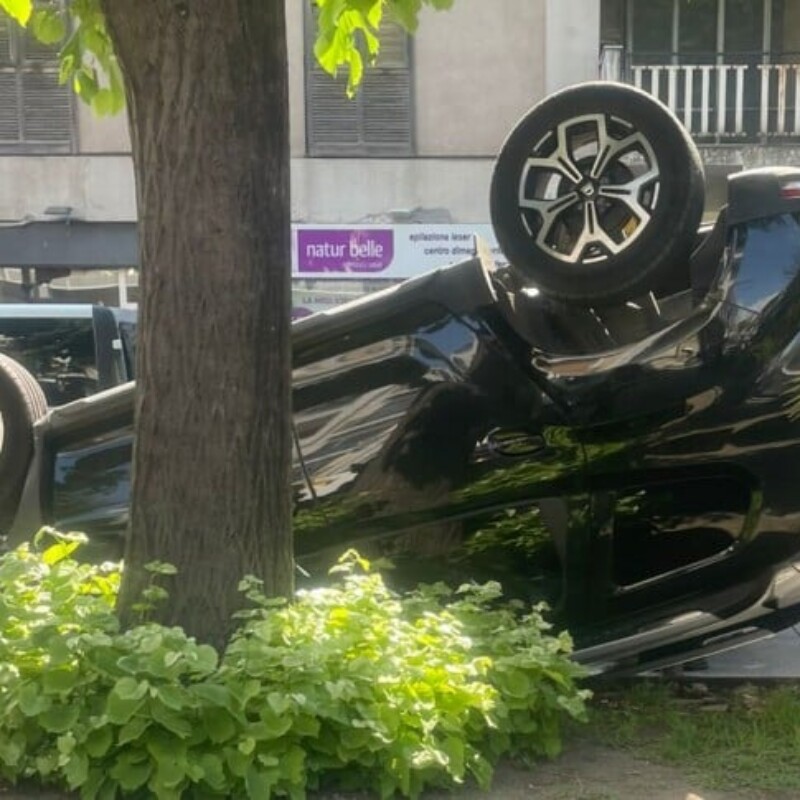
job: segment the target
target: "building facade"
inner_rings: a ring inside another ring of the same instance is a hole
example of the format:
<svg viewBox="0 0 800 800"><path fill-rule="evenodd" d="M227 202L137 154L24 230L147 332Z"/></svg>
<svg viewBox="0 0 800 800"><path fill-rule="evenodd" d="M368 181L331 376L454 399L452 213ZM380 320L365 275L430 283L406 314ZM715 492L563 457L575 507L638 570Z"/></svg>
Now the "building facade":
<svg viewBox="0 0 800 800"><path fill-rule="evenodd" d="M712 177L755 164L797 162L800 154L800 0L491 0L458 0L447 14L427 11L413 40L392 24L385 27L381 54L354 101L346 99L342 85L320 71L313 61L313 15L307 0L287 0L292 148L292 215L295 222L296 307L310 311L468 252L470 230L490 237L488 191L494 155L516 120L545 94L572 83L603 77L637 84L667 102L696 138ZM4 270L0 291L52 297L93 295L135 301L135 207L135 192L125 118L97 120L57 82L54 56L8 24L0 30L0 264ZM372 260L342 263L314 254L332 253L360 235L354 251L372 252ZM82 267L95 271L52 278L54 269Z"/></svg>

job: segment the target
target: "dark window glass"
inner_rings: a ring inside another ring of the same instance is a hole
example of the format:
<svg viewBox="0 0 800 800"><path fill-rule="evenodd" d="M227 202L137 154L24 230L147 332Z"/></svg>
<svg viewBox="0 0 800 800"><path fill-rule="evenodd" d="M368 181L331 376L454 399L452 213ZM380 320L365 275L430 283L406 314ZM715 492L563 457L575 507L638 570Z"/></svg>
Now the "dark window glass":
<svg viewBox="0 0 800 800"><path fill-rule="evenodd" d="M130 498L131 460L133 436L131 428L124 428L101 436L74 443L58 451L54 463L52 504L51 511L54 524L64 530L81 530L90 535L91 541L88 550L81 553L86 558L117 558L121 557L122 537L127 523Z"/></svg>
<svg viewBox="0 0 800 800"><path fill-rule="evenodd" d="M679 9L679 50L681 54L697 54L710 55L717 52L718 5L716 0L680 0Z"/></svg>
<svg viewBox="0 0 800 800"><path fill-rule="evenodd" d="M624 0L603 0L601 8L601 44L608 45L623 45L625 42L625 5Z"/></svg>
<svg viewBox="0 0 800 800"><path fill-rule="evenodd" d="M614 526L614 576L616 584L625 586L668 574L675 570L697 564L719 555L732 546L742 530L750 496L747 488L730 477L709 477L696 480L661 484L621 493L618 497Z"/></svg>
<svg viewBox="0 0 800 800"><path fill-rule="evenodd" d="M44 390L49 405L54 406L87 396L98 390L98 374L96 364L94 331L92 319L12 319L0 320L0 351L19 362L34 375Z"/></svg>
<svg viewBox="0 0 800 800"><path fill-rule="evenodd" d="M663 63L665 54L672 52L673 6L673 0L649 0L645 2L636 2L633 6L633 45L636 63Z"/></svg>
<svg viewBox="0 0 800 800"><path fill-rule="evenodd" d="M763 0L726 0L725 19L725 52L730 54L737 53L746 53L753 54L760 53L763 47L764 7Z"/></svg>
<svg viewBox="0 0 800 800"><path fill-rule="evenodd" d="M774 56L773 60L789 63L796 63L800 58L800 4L795 0L773 0L772 15L771 44L771 50Z"/></svg>

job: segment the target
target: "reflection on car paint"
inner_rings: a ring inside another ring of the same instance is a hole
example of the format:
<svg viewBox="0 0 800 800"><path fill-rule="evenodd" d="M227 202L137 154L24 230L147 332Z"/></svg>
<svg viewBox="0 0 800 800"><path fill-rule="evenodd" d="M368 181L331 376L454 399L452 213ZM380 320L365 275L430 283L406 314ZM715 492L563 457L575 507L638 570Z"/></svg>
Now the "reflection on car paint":
<svg viewBox="0 0 800 800"><path fill-rule="evenodd" d="M744 221L730 229L707 295L698 299L688 293L673 299L671 312L649 320L647 303L633 304L617 317L577 313L556 331L528 325L540 302L536 297L505 299L503 278L476 259L424 277L332 316L299 321L295 335L294 422L297 444L293 469L296 554L312 583L324 580L328 568L346 547L395 563L388 579L398 587L424 581L500 580L509 596L550 603L552 618L572 630L582 659L644 657L655 663L676 649L702 648L700 637L758 618L788 619L772 579L783 574L780 591L793 598L797 591L781 570L800 554L800 506L795 467L800 460L800 390L794 373L800 325L800 226L793 214L771 220ZM130 422L88 438L57 441L51 503L42 513L47 522L121 531L129 490ZM605 325L609 339L624 343L596 353L582 343L599 340L591 326Z"/></svg>

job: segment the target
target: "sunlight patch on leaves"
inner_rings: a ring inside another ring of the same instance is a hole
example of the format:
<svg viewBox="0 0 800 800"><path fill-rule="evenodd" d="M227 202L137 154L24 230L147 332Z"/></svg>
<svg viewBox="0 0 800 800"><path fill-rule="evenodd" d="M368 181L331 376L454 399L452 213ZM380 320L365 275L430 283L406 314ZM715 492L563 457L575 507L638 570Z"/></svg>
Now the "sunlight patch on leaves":
<svg viewBox="0 0 800 800"><path fill-rule="evenodd" d="M420 12L425 5L437 10L449 9L455 0L315 0L317 11L317 35L314 48L315 57L324 70L335 77L342 68L348 75L347 94L352 97L363 77L365 59L371 65L375 63L380 49L379 29L385 12L411 34L417 29Z"/></svg>
<svg viewBox="0 0 800 800"><path fill-rule="evenodd" d="M0 0L0 8L9 16L21 25L26 26L32 13L32 0Z"/></svg>

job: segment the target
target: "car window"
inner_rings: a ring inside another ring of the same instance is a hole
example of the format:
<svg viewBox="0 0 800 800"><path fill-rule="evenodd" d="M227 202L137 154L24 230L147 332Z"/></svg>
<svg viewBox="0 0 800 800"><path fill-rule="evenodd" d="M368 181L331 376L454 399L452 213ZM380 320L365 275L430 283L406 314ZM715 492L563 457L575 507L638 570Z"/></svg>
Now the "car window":
<svg viewBox="0 0 800 800"><path fill-rule="evenodd" d="M0 352L16 360L32 373L44 390L49 405L55 406L93 394L99 387L99 378L96 363L94 330L92 319L57 319L12 318L0 320Z"/></svg>
<svg viewBox="0 0 800 800"><path fill-rule="evenodd" d="M87 533L91 539L90 547L81 549L83 557L101 560L121 558L123 537L127 523L130 498L133 431L129 424L124 426L66 443L55 452L52 464L53 472L49 487L52 492L49 505L53 524L61 530L79 530Z"/></svg>

